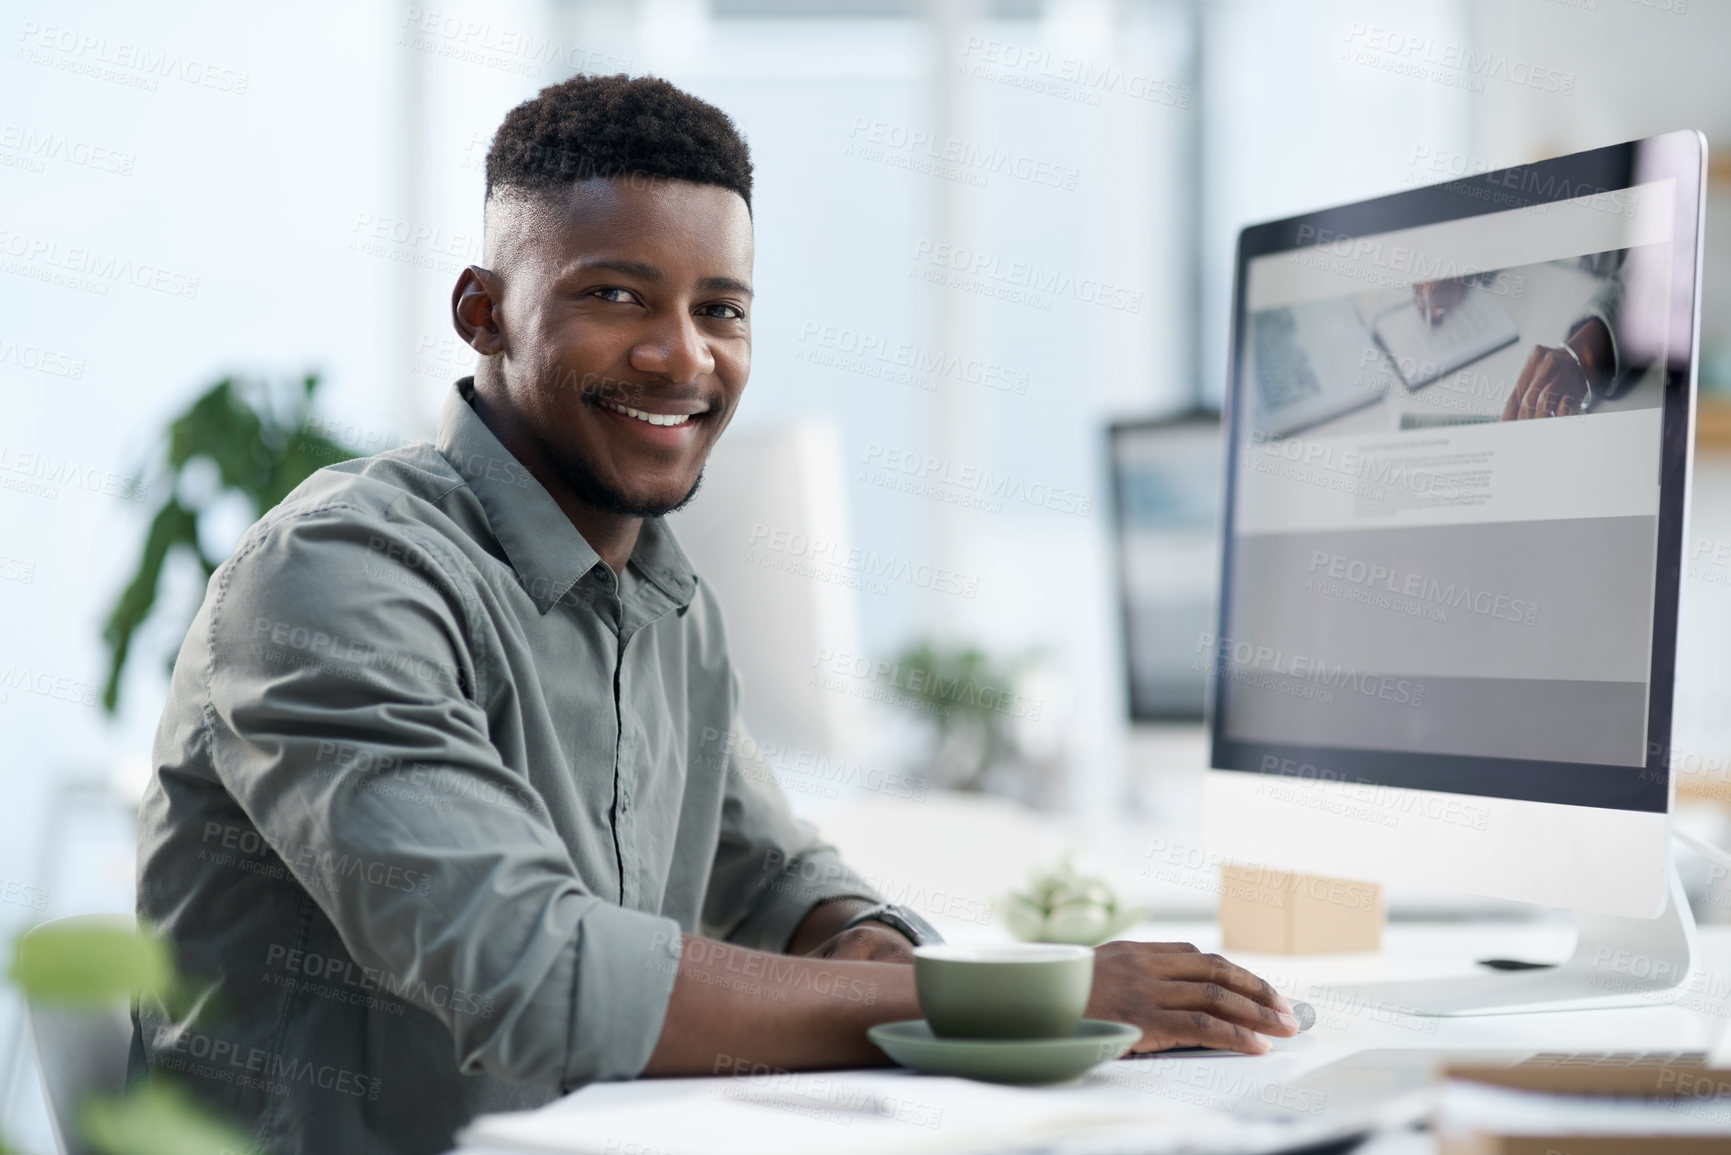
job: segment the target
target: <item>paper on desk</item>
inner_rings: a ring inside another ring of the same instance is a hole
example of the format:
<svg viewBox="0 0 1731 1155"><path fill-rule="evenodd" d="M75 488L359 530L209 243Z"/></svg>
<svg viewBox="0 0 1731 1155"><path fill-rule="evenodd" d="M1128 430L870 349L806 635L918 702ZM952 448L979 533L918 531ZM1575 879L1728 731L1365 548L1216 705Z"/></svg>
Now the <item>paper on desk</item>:
<svg viewBox="0 0 1731 1155"><path fill-rule="evenodd" d="M480 1116L459 1135L464 1146L563 1155L779 1155L849 1155L893 1151L915 1155L956 1155L1089 1132L1168 1124L1181 1129L1216 1127L1230 1121L1223 1112L1179 1104L1152 1104L1103 1095L1087 1087L1012 1089L959 1079L911 1076L902 1072L803 1072L742 1078L690 1080L689 1093L615 1105L580 1092L535 1111Z"/></svg>

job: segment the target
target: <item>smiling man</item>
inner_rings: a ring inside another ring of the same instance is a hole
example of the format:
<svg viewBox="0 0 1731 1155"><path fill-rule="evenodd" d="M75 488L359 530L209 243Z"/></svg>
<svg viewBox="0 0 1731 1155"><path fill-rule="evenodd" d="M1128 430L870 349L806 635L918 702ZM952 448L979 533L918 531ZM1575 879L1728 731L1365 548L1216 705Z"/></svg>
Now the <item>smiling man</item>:
<svg viewBox="0 0 1731 1155"><path fill-rule="evenodd" d="M589 1081L766 1065L793 1068L883 1063L865 1028L919 1015L908 959L920 925L878 899L788 807L763 767L742 762L738 698L718 605L661 519L695 492L707 454L736 412L749 373L753 246L749 153L724 114L656 79L574 77L509 113L488 154L484 264L463 271L452 294L453 323L481 361L447 396L435 440L321 470L251 528L213 578L176 663L140 821L139 914L167 935L191 986L171 1003L147 997L137 1010L132 1073L170 1072L277 1153L441 1152L475 1113L532 1107ZM1141 1025L1143 1050L1193 1043L1258 1052L1297 1026L1282 998L1249 973L1183 945L1116 943L1099 949L1090 1015Z"/></svg>

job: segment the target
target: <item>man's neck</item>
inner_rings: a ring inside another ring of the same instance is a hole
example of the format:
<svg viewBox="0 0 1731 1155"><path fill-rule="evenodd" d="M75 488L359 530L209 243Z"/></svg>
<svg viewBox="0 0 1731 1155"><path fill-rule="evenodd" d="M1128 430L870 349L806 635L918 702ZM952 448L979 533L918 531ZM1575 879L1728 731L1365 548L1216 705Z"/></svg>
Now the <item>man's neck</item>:
<svg viewBox="0 0 1731 1155"><path fill-rule="evenodd" d="M577 531L616 574L622 572L634 549L643 523L642 518L619 515L599 510L581 499L549 465L534 439L528 436L514 413L504 407L491 404L480 388L470 393L470 402L475 413L506 449L547 491Z"/></svg>

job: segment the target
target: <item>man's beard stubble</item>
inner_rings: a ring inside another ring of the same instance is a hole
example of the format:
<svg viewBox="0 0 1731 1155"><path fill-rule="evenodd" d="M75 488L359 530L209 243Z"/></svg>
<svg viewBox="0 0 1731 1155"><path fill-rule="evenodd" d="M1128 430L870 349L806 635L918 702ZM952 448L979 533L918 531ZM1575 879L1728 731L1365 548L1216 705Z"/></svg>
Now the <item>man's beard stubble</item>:
<svg viewBox="0 0 1731 1155"><path fill-rule="evenodd" d="M703 479L702 469L691 487L680 499L672 503L637 501L607 485L577 452L562 452L552 456L563 482L587 505L609 515L638 518L659 518L684 508L697 494Z"/></svg>

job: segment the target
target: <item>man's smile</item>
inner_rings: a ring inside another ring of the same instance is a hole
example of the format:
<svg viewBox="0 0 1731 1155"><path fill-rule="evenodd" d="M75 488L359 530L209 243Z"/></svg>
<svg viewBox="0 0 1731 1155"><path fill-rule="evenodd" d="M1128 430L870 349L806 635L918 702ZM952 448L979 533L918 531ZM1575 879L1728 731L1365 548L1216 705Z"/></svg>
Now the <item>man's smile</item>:
<svg viewBox="0 0 1731 1155"><path fill-rule="evenodd" d="M700 414L684 413L662 413L646 411L604 400L598 400L598 404L604 408L652 425L666 427L676 427L686 424Z"/></svg>

